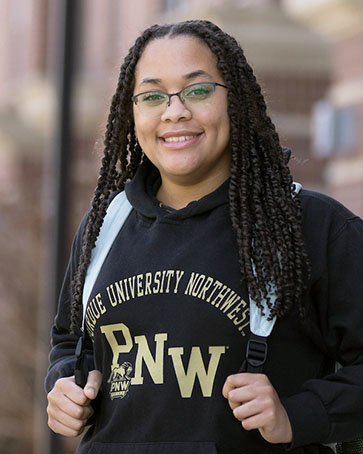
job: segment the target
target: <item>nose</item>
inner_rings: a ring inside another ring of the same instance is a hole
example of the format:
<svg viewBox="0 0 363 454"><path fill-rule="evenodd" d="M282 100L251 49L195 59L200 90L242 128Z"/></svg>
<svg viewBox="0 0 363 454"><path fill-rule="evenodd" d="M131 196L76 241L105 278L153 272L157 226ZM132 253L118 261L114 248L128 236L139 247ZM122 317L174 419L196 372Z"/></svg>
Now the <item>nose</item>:
<svg viewBox="0 0 363 454"><path fill-rule="evenodd" d="M172 96L170 99L170 103L168 103L163 114L162 113L161 120L164 121L170 121L175 122L183 120L189 120L192 116L191 112L185 105L178 96Z"/></svg>

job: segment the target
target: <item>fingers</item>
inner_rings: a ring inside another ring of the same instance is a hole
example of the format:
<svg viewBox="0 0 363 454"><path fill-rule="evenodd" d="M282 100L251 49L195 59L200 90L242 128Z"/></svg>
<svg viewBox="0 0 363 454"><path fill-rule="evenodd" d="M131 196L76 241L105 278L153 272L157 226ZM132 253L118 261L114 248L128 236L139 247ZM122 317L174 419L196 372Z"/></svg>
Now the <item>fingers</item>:
<svg viewBox="0 0 363 454"><path fill-rule="evenodd" d="M69 437L78 435L83 432L85 426L87 421L94 412L90 405L90 400L85 394L82 388L76 385L73 377L66 377L58 380L53 388L48 395L48 405L47 409L48 417L48 425L53 431Z"/></svg>
<svg viewBox="0 0 363 454"><path fill-rule="evenodd" d="M270 383L266 375L262 374L244 373L239 373L232 375L228 376L225 383L222 391L225 398L227 398L229 393L232 389L263 381Z"/></svg>
<svg viewBox="0 0 363 454"><path fill-rule="evenodd" d="M276 443L290 442L292 439L292 432L290 422L287 414L274 388L266 376L262 374L253 374L243 373L229 376L226 381L223 388L223 396L227 399L235 417L240 421L243 427L247 430L258 429L267 442Z"/></svg>
<svg viewBox="0 0 363 454"><path fill-rule="evenodd" d="M266 387L272 386L266 375L260 374L241 373L232 375L227 378L222 391L223 396L230 402L231 407L237 403L239 404L246 401L253 399L256 393L256 388L265 386Z"/></svg>
<svg viewBox="0 0 363 454"><path fill-rule="evenodd" d="M67 437L74 437L79 435L83 432L88 420L93 413L93 410L88 406L88 411L84 413L85 418L75 418L63 412L59 408L56 412L51 408L48 409L48 424L51 429L55 432L63 435Z"/></svg>
<svg viewBox="0 0 363 454"><path fill-rule="evenodd" d="M57 402L62 399L65 395L68 400L80 406L84 406L88 404L89 400L84 393L83 389L75 384L75 380L74 376L70 377L66 377L58 379L53 388L48 395L48 401L50 396L53 402Z"/></svg>
<svg viewBox="0 0 363 454"><path fill-rule="evenodd" d="M58 414L66 415L73 419L82 420L86 420L92 415L93 411L89 404L85 405L79 405L70 400L66 395L54 394L49 393L48 398L48 402L49 414L52 415ZM64 416L60 421L65 422Z"/></svg>
<svg viewBox="0 0 363 454"><path fill-rule="evenodd" d="M273 400L268 398L262 398L260 399L254 399L249 402L237 406L233 409L233 413L236 419L241 420L242 425L246 430L250 430L265 426L272 423L275 419L275 406Z"/></svg>
<svg viewBox="0 0 363 454"><path fill-rule="evenodd" d="M267 377L263 375L255 376L254 377L251 373L252 377L247 377L247 380L244 380L240 386L233 388L227 392L227 396L229 403L233 406L252 401L264 402L267 406L273 398L275 394L274 388L272 386Z"/></svg>
<svg viewBox="0 0 363 454"><path fill-rule="evenodd" d="M91 400L95 399L97 396L101 386L102 382L102 376L101 372L97 370L94 370L89 372L88 379L84 389L84 393L87 398Z"/></svg>

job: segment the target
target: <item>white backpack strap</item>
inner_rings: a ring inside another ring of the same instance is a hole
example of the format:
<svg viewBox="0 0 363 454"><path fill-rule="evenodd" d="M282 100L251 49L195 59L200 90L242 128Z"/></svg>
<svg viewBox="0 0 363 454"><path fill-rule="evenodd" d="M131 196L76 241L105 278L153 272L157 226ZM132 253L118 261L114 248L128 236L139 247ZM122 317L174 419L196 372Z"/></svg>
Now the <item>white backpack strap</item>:
<svg viewBox="0 0 363 454"><path fill-rule="evenodd" d="M254 300L250 296L250 329L252 333L258 336L267 337L271 334L274 325L276 321L276 316L271 320L267 320L267 318L269 311L265 300L262 300L261 305L263 309L265 316L262 315L261 310L257 306ZM274 284L270 284L270 288L269 297L271 301L272 305L274 305L277 296L276 293L276 287ZM302 184L293 181L294 191L295 195L299 194L302 189ZM255 270L253 265L253 271L255 275Z"/></svg>
<svg viewBox="0 0 363 454"><path fill-rule="evenodd" d="M276 321L276 316L269 321L267 317L270 311L264 298L261 302L261 305L263 309L264 314L263 316L260 308L258 308L256 303L251 297L249 298L250 304L250 328L251 332L257 336L268 337L271 333L273 328ZM270 302L274 305L276 298L276 288L274 287L269 294Z"/></svg>
<svg viewBox="0 0 363 454"><path fill-rule="evenodd" d="M108 207L101 229L91 256L91 261L88 267L84 285L82 298L83 304L83 319L84 321L85 312L90 295L101 268L114 241L124 223L132 209L131 205L127 199L124 191L121 192L113 199Z"/></svg>
<svg viewBox="0 0 363 454"><path fill-rule="evenodd" d="M302 185L300 183L294 182L293 181L294 191L295 195L298 195L302 189Z"/></svg>
<svg viewBox="0 0 363 454"><path fill-rule="evenodd" d="M249 296L250 308L250 327L251 335L247 345L246 360L239 371L245 371L258 373L262 373L264 362L266 361L267 353L267 339L271 333L277 318L276 316L269 320L268 317L270 311L264 298L261 302L261 310L257 305L255 301ZM268 295L273 307L277 297L276 291L276 287L274 283L270 283L269 286L270 290ZM299 194L302 188L302 184L294 182L293 184L295 196ZM256 274L254 265L252 263L253 273ZM264 315L261 314L263 310Z"/></svg>

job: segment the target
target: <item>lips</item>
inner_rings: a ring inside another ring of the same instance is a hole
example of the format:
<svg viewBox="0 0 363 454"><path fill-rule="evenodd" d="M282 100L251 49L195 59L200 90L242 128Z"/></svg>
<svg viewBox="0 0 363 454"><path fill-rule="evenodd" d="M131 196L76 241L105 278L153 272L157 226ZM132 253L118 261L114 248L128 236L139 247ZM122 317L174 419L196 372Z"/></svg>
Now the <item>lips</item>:
<svg viewBox="0 0 363 454"><path fill-rule="evenodd" d="M162 146L168 149L180 150L181 149L188 148L194 146L198 144L203 133L202 132L188 131L178 131L176 132L170 131L166 133L159 137L160 142Z"/></svg>
<svg viewBox="0 0 363 454"><path fill-rule="evenodd" d="M190 140L191 140L202 134L201 132L183 130L181 131L171 131L163 133L159 138L161 139L166 143L180 142L184 142Z"/></svg>
<svg viewBox="0 0 363 454"><path fill-rule="evenodd" d="M186 136L174 136L162 139L167 143L170 142L180 142L189 140L194 138L198 136L196 135L190 135Z"/></svg>

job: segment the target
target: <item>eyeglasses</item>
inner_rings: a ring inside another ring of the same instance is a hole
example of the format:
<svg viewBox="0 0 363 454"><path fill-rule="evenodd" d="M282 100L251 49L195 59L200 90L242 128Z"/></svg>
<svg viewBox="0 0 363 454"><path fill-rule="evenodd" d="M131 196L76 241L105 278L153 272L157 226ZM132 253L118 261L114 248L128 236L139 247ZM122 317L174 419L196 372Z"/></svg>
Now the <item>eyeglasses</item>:
<svg viewBox="0 0 363 454"><path fill-rule="evenodd" d="M208 109L211 104L215 90L217 86L228 88L226 86L216 82L205 82L203 83L195 83L187 86L178 92L171 94L161 91L154 90L140 93L131 98L142 114L143 115L152 118L157 118L163 115L167 107L170 107L171 98L174 96L178 96L179 100L185 105L188 110L195 111L202 111Z"/></svg>

